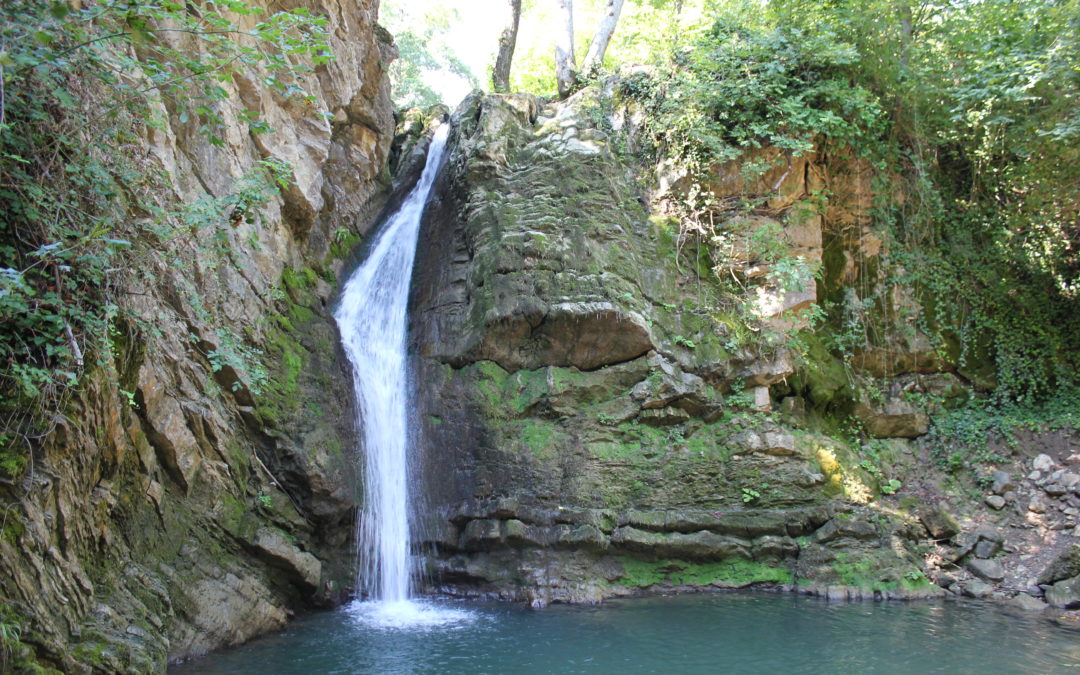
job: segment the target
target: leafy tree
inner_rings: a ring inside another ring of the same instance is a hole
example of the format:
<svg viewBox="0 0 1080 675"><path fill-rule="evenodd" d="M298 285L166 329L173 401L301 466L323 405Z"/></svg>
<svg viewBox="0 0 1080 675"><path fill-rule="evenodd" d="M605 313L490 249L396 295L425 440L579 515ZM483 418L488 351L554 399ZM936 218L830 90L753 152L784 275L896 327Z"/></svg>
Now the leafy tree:
<svg viewBox="0 0 1080 675"><path fill-rule="evenodd" d="M573 7L573 0L555 0L557 8L558 23L555 42L555 66L559 97L566 98L573 92L577 85L577 69L574 46Z"/></svg>
<svg viewBox="0 0 1080 675"><path fill-rule="evenodd" d="M559 96L564 99L580 87L580 74L576 65L574 38L573 0L554 0L557 8L558 24L556 32L555 65ZM604 0L600 21L590 42L584 65L584 77L593 77L598 73L608 46L622 10L623 0Z"/></svg>
<svg viewBox="0 0 1080 675"><path fill-rule="evenodd" d="M606 0L603 15L596 32L593 37L588 50L584 66L585 77L593 77L599 72L606 51L619 18L623 4L623 0Z"/></svg>
<svg viewBox="0 0 1080 675"><path fill-rule="evenodd" d="M445 102L433 83L441 78L459 78L472 87L478 87L479 83L474 73L456 54L448 39L451 28L459 19L457 11L443 6L428 6L421 14L407 2L385 3L382 7L382 20L393 35L400 55L391 65L389 71L394 101L398 107L427 106Z"/></svg>
<svg viewBox="0 0 1080 675"><path fill-rule="evenodd" d="M742 156L748 150L769 145L795 154L841 146L871 160L878 173L874 225L889 243L882 269L903 270L872 289L859 301L884 308L891 289L901 286L924 302L918 324L970 372L980 363L991 364L999 398L1030 401L1068 385L1080 365L1080 313L1076 303L1080 280L1080 157L1078 153L1080 78L1075 54L1080 53L1080 2L987 0L960 3L904 0L774 0L764 8L734 4L715 8L715 22L706 34L669 54L672 67L626 81L625 87L652 107L648 124L661 151L704 173L713 163Z"/></svg>

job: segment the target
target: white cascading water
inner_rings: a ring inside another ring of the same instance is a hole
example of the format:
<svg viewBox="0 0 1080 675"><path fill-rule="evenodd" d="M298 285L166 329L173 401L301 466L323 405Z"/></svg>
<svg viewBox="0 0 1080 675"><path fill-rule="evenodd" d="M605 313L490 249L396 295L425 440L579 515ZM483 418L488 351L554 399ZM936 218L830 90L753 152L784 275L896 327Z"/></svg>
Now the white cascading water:
<svg viewBox="0 0 1080 675"><path fill-rule="evenodd" d="M410 601L412 569L410 542L408 447L410 438L408 414L409 395L406 356L407 302L421 217L445 150L450 125L442 124L434 134L422 176L396 213L386 220L367 257L346 283L335 316L352 369L365 461L365 501L358 523L358 587L369 599L354 606L365 621L391 626L446 622L446 614Z"/></svg>

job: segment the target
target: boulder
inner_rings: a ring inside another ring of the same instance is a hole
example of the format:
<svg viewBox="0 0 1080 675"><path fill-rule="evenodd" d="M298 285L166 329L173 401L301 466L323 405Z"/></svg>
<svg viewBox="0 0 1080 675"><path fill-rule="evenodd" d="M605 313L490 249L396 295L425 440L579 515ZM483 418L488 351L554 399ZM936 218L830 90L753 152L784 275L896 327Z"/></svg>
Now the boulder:
<svg viewBox="0 0 1080 675"><path fill-rule="evenodd" d="M1048 604L1061 609L1075 609L1080 608L1080 575L1059 581L1048 588L1045 592L1045 597Z"/></svg>
<svg viewBox="0 0 1080 675"><path fill-rule="evenodd" d="M1041 585L1052 584L1061 580L1080 575L1080 544L1072 544L1059 554L1037 577L1037 583Z"/></svg>
<svg viewBox="0 0 1080 675"><path fill-rule="evenodd" d="M1005 575L1003 567L998 561L990 559L974 558L969 558L965 564L968 569L978 577L987 581L995 582L1003 580Z"/></svg>
<svg viewBox="0 0 1080 675"><path fill-rule="evenodd" d="M1026 593L1019 593L1010 600L1010 605L1025 612L1041 612L1047 608L1046 603Z"/></svg>
<svg viewBox="0 0 1080 675"><path fill-rule="evenodd" d="M1041 514L1046 512L1047 506L1045 496L1041 493L1034 493L1031 498L1028 505L1028 510L1033 513Z"/></svg>
<svg viewBox="0 0 1080 675"><path fill-rule="evenodd" d="M919 513L920 520L934 539L943 540L950 539L960 532L960 526L952 515L941 506L937 505L924 508Z"/></svg>
<svg viewBox="0 0 1080 675"><path fill-rule="evenodd" d="M983 598L989 596L993 589L990 585L978 579L974 579L965 584L961 588L962 594L968 597L977 598Z"/></svg>
<svg viewBox="0 0 1080 675"><path fill-rule="evenodd" d="M973 534L977 539L990 541L1000 543L1004 541L1004 536L999 530L989 525L982 525L974 530Z"/></svg>
<svg viewBox="0 0 1080 675"><path fill-rule="evenodd" d="M1038 454L1032 462L1032 466L1035 471L1046 472L1050 472L1056 464L1050 456L1046 454Z"/></svg>
<svg viewBox="0 0 1080 675"><path fill-rule="evenodd" d="M1004 471L996 471L993 476L993 482L990 490L996 495L1003 495L1007 492L1016 488L1016 484L1009 473Z"/></svg>
<svg viewBox="0 0 1080 675"><path fill-rule="evenodd" d="M876 438L913 438L926 434L929 428L929 418L926 413L900 398L894 397L886 399L882 405L861 402L856 406L855 415L863 424L870 435Z"/></svg>
<svg viewBox="0 0 1080 675"><path fill-rule="evenodd" d="M1001 510L1006 504L1006 499L1002 496L996 495L992 495L985 498L985 503L991 508L995 510Z"/></svg>
<svg viewBox="0 0 1080 675"><path fill-rule="evenodd" d="M987 559L991 558L1001 550L1001 542L982 539L974 546L974 555L978 558Z"/></svg>
<svg viewBox="0 0 1080 675"><path fill-rule="evenodd" d="M1044 486L1044 492L1052 497L1059 497L1064 495L1069 491L1064 486L1059 483L1054 482Z"/></svg>

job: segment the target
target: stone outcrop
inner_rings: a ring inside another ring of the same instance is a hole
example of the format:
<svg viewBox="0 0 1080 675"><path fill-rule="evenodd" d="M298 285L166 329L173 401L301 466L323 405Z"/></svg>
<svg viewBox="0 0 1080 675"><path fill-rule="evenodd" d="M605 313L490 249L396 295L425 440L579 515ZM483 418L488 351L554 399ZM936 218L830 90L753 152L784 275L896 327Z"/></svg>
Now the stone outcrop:
<svg viewBox="0 0 1080 675"><path fill-rule="evenodd" d="M280 627L295 608L329 604L349 593L350 541L356 497L349 381L336 352L336 331L327 309L342 260L378 213L390 183L385 168L394 126L384 65L395 55L392 41L376 24L377 3L372 0L274 3L275 9L299 4L331 20L330 41L337 60L313 70L311 105L292 102L263 86L258 73L243 73L222 84L229 96L218 110L230 130L223 145L209 144L194 125L162 112L166 125L145 131L145 155L162 176L153 196L166 214L206 198L223 198L265 158L279 159L292 167L289 186L249 218L188 229L178 217L156 227L162 236L134 242L130 271L116 282L119 308L110 344L34 452L33 467L18 481L0 483L5 508L0 546L0 586L6 621L21 624L22 653L9 655L71 672L151 672L163 670L167 660L188 658ZM247 134L239 120L243 110L257 111L275 133ZM198 44L175 32L176 48L195 50Z"/></svg>
<svg viewBox="0 0 1080 675"><path fill-rule="evenodd" d="M793 509L738 509L729 511L655 510L648 511L553 507L502 498L469 501L446 508L440 515L438 533L429 543L441 551L433 569L442 591L476 596L523 600L538 606L552 602L596 602L606 597L677 588L738 588L762 585L827 596L844 588L845 597L935 597L944 592L923 582L913 583L909 574L917 568L913 552L899 558L893 549L882 549L882 537L905 551L915 543L904 538L919 530L885 529L829 504Z"/></svg>
<svg viewBox="0 0 1080 675"><path fill-rule="evenodd" d="M711 282L680 263L678 236L656 202L681 184L675 177L650 196L636 179L641 167L605 115L604 93L588 88L567 102L549 105L524 95L470 96L455 114L447 163L425 217L414 282L412 343L421 441L421 477L432 513L426 514L433 583L445 592L546 602L580 602L670 587L737 587L762 584L830 595L909 597L942 593L928 584L916 549L931 536L916 520L887 516L877 522L858 509L873 499L886 475L869 472L856 449L770 416L772 387L793 390L794 359L785 348L737 341L715 307ZM757 216L743 231L772 227L789 250L813 264L823 259L825 221L794 207L808 195L811 163L803 160L770 179L781 186L766 215ZM768 273L735 246L727 270L745 284L751 304ZM780 293L759 319L780 318L819 299L810 279L803 296ZM796 331L798 322L774 321L772 330Z"/></svg>

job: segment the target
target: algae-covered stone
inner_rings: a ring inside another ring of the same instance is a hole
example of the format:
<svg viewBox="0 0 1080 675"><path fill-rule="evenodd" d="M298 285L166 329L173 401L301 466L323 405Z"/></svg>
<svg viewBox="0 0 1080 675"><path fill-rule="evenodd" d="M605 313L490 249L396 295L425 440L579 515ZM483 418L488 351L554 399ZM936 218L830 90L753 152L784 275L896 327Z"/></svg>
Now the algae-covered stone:
<svg viewBox="0 0 1080 675"><path fill-rule="evenodd" d="M842 537L849 537L854 539L869 540L880 536L875 526L871 523L861 520L834 518L827 523L814 533L814 540L823 543L827 543Z"/></svg>
<svg viewBox="0 0 1080 675"><path fill-rule="evenodd" d="M628 550L649 553L660 556L700 559L750 558L751 542L706 531L685 534L681 533L659 533L640 530L630 527L619 527L612 533L611 545Z"/></svg>
<svg viewBox="0 0 1080 675"><path fill-rule="evenodd" d="M495 545L501 540L500 521L492 519L471 520L465 528L462 537L462 542L464 550L481 550Z"/></svg>
<svg viewBox="0 0 1080 675"><path fill-rule="evenodd" d="M645 211L636 158L618 150L619 133L597 128L599 116L580 107L599 94L594 92L546 106L535 116L532 99L474 95L455 113L455 129L436 196L425 213L413 284L411 334L419 418L440 420L422 427L423 489L436 509L472 501L474 506L444 511L462 533L464 553L450 546L436 564L464 588L539 601L622 592L590 582L593 574L625 588L793 581L788 568L821 547L833 557L805 566L808 578L902 593L904 576L915 568L911 552L863 517L829 523L840 504L867 503L875 497L873 480L860 464L870 453L788 424L825 425L850 411L850 368L811 335L800 359L764 331L757 336L712 268L725 265L718 250L691 263L678 219ZM777 229L784 245L819 260L828 219L800 209L751 218L744 230ZM766 270L748 258L731 270L747 287L744 301L768 286ZM772 396L796 395L808 409L782 423L768 413ZM806 174L786 178L780 170L784 209L799 201ZM817 283L801 299L776 294L776 308L816 299ZM891 450L880 455L883 470L901 466ZM796 324L777 321L769 327L783 338ZM498 512L489 505L503 496L517 506ZM674 179L660 188L666 194L683 189ZM735 562L755 567L721 572ZM818 531L823 541L802 539ZM622 575L610 574L616 558Z"/></svg>

